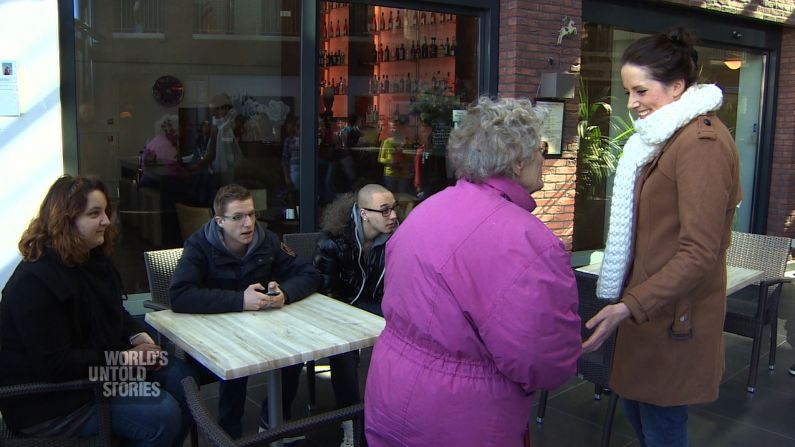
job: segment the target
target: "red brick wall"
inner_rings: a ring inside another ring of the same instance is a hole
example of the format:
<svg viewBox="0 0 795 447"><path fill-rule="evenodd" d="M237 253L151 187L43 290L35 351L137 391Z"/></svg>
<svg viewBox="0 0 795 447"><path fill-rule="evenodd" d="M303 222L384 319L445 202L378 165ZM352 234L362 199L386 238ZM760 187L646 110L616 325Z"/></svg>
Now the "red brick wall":
<svg viewBox="0 0 795 447"><path fill-rule="evenodd" d="M534 98L542 72L567 72L572 64L579 63L580 53L580 35L582 31L581 0L500 0L499 67L499 95L505 97L525 97ZM577 100L566 100L564 121L563 154L560 158L548 158L545 163L544 176L545 185L543 190L534 194L538 207L535 214L551 228L564 242L567 248L571 250L574 221L574 192L576 176L576 150ZM565 38L561 46L557 45L558 34L565 16L572 18L579 33Z"/></svg>
<svg viewBox="0 0 795 447"><path fill-rule="evenodd" d="M665 0L661 3L670 3L720 12L790 25L795 25L795 2L788 0L754 0L750 1L746 0Z"/></svg>
<svg viewBox="0 0 795 447"><path fill-rule="evenodd" d="M784 30L782 41L780 76L778 87L778 97L772 173L767 226L767 233L773 235L780 235L795 238L795 82L792 82L795 72L795 29L789 28Z"/></svg>

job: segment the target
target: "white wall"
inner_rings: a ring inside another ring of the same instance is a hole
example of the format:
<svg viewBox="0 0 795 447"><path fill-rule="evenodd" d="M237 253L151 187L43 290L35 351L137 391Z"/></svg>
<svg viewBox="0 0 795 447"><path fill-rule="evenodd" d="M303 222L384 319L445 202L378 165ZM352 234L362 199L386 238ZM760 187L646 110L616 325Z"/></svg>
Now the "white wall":
<svg viewBox="0 0 795 447"><path fill-rule="evenodd" d="M16 60L18 69L20 117L0 116L0 205L0 220L2 227L0 234L0 288L4 286L20 258L17 246L20 236L37 210L45 193L54 180L63 173L63 157L61 116L57 0L0 0L0 59Z"/></svg>

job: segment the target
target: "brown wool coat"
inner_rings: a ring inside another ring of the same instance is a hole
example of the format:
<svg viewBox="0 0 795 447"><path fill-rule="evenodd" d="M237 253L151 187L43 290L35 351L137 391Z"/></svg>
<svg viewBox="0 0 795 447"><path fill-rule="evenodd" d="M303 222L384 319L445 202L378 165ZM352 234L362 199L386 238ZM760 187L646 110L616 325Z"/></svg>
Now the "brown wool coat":
<svg viewBox="0 0 795 447"><path fill-rule="evenodd" d="M726 273L725 260L734 213L742 195L739 179L739 162L736 146L727 128L713 113L697 117L674 134L657 157L641 173L635 192L635 225L632 268L621 298L633 315L619 327L610 385L621 397L662 406L693 404L716 400L724 365L724 350L722 334L726 305Z"/></svg>

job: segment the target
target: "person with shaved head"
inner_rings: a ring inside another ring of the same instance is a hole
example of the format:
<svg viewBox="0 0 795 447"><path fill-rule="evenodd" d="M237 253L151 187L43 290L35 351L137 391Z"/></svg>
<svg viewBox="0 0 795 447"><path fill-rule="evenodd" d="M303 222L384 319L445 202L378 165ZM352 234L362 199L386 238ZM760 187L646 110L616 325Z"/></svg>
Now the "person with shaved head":
<svg viewBox="0 0 795 447"><path fill-rule="evenodd" d="M387 241L398 226L398 205L393 194L386 187L376 184L367 184L355 194L351 193L342 196L326 207L321 220L321 229L325 233L318 243L314 260L315 266L323 276L323 286L321 290L328 295L382 317L381 301L384 291L385 246ZM356 350L330 357L332 383L337 409L357 403L361 400L358 377L359 354ZM344 421L342 447L353 446L353 430L351 421Z"/></svg>

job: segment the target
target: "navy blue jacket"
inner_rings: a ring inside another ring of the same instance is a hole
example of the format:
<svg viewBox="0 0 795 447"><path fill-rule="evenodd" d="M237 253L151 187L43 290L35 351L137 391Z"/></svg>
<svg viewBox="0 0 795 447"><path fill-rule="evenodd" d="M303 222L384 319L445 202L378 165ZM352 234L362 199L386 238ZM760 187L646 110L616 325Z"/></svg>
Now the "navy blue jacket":
<svg viewBox="0 0 795 447"><path fill-rule="evenodd" d="M259 283L266 287L269 280L277 281L286 297L286 303L295 302L315 292L322 282L322 278L311 263L297 261L294 254L282 247L276 234L257 225L255 236L246 253L242 258L229 251L223 243L220 228L214 220L210 220L204 227L189 237L185 244L183 254L172 277L169 291L173 311L185 313L216 313L240 311L244 310L243 292L250 284Z"/></svg>

